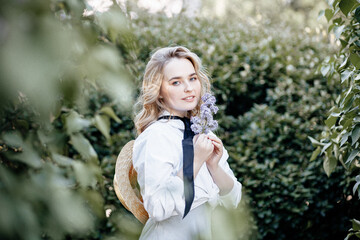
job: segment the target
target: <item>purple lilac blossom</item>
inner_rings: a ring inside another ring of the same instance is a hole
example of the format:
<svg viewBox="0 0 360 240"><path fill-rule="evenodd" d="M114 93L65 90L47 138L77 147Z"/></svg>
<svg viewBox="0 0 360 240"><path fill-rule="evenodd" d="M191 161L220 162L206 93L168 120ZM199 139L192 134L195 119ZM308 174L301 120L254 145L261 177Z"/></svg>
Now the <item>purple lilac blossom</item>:
<svg viewBox="0 0 360 240"><path fill-rule="evenodd" d="M218 124L216 120L214 120L212 114L216 114L218 110L219 110L217 106L215 106L216 100L216 98L209 93L207 93L202 96L202 100L203 102L200 107L200 117L198 116L191 117L191 121L192 123L191 127L192 131L196 134L204 133L207 134L211 129L211 131L215 130L218 126Z"/></svg>

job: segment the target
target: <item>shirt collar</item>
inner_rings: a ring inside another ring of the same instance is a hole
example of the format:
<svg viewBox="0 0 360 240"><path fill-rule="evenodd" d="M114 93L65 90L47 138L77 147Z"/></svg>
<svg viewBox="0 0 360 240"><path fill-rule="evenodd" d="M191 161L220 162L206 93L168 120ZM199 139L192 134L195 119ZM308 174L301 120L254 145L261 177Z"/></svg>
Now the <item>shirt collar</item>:
<svg viewBox="0 0 360 240"><path fill-rule="evenodd" d="M171 120L165 119L159 119L161 120L157 120L163 123L166 123L172 126L181 130L184 130L185 129L184 122L183 124L182 120L178 119L169 119ZM159 116L159 117L168 115L172 115L167 110L163 110L162 114L161 112Z"/></svg>

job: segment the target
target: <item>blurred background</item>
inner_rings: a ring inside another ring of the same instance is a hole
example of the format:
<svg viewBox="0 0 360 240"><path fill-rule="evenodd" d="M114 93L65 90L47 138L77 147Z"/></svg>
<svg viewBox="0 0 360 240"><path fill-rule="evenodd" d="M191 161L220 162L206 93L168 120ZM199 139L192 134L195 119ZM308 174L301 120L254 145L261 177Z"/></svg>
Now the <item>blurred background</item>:
<svg viewBox="0 0 360 240"><path fill-rule="evenodd" d="M151 0L116 0L15 0L1 1L0 20L0 239L138 239L143 225L121 205L115 194L112 183L117 155L125 144L136 137L133 121L135 104L145 67L152 51L159 47L183 45L199 55L210 77L220 111L215 117L219 122L218 133L230 155L228 161L236 176L243 185L243 199L238 209L231 213L217 211L214 219L215 239L344 239L351 228L360 230L352 218L359 219L360 206L353 180L359 172L357 153L352 157L354 167L351 171L338 154L333 162L329 163L329 151L314 151L314 146L323 147L327 142L315 140L335 135L329 133L336 121L324 123L343 90L341 82L350 86L350 73L344 77L343 69L355 65L356 55L348 62L342 54L356 39L345 41L351 30L357 15L351 11L360 5L355 1L267 0ZM345 140L342 146L353 146L360 131L354 129L353 142ZM334 146L330 148L334 154L342 152ZM355 234L347 239L358 239Z"/></svg>

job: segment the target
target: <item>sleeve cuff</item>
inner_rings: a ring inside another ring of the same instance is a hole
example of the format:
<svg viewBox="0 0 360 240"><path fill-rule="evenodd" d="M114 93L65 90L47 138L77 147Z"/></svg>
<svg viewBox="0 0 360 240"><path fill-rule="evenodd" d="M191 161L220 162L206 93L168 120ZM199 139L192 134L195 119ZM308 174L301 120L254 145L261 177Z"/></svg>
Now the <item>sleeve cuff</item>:
<svg viewBox="0 0 360 240"><path fill-rule="evenodd" d="M178 176L176 176L172 179L173 183L168 186L168 190L171 192L177 192L177 194L174 194L173 198L176 203L175 210L179 215L181 215L183 214L185 209L184 190L184 183L182 179Z"/></svg>
<svg viewBox="0 0 360 240"><path fill-rule="evenodd" d="M241 199L241 193L242 187L241 183L235 180L234 179L234 183L233 187L230 192L224 195L219 195L219 200L221 205L227 208L236 208Z"/></svg>
<svg viewBox="0 0 360 240"><path fill-rule="evenodd" d="M160 190L145 198L144 204L145 208L151 217L156 221L162 221L172 216L177 215L182 215L184 211L185 207L185 203L183 199L184 192L183 181L180 177L176 176L172 176L160 189Z"/></svg>

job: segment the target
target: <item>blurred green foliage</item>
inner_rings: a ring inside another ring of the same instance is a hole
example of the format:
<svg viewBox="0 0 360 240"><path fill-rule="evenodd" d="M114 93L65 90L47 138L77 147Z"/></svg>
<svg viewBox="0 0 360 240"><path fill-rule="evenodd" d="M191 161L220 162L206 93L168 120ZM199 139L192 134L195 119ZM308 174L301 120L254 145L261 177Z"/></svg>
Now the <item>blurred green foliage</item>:
<svg viewBox="0 0 360 240"><path fill-rule="evenodd" d="M213 88L221 111L217 115L220 125L217 133L230 153L229 162L239 180L243 183L245 195L240 208L226 226L235 229L228 237L238 239L323 239L344 237L348 228L346 222L359 212L359 202L351 198L351 177L335 167L331 180L327 178L320 166L323 162L316 158L311 163L312 147L307 136L320 137L327 111L335 100L339 85L314 72L320 62L334 51L326 38L312 30L304 31L303 26L264 19L255 24L236 18L188 18L181 14L168 19L164 14L150 14L136 7L133 2L128 2L125 15L115 5L109 12L82 17L83 9L87 7L82 1L6 1L0 11L1 44L0 67L0 193L0 239L138 239L142 226L118 201L112 186L116 157L123 145L135 137L132 106L137 95L146 63L153 49L176 44L184 45L199 55L212 78ZM221 213L217 213L217 219L228 219ZM214 236L221 236L224 232L218 230Z"/></svg>
<svg viewBox="0 0 360 240"><path fill-rule="evenodd" d="M86 6L82 1L54 1L8 1L2 4L0 12L1 43L0 68L0 117L0 212L0 239L7 239L103 239L107 237L134 239L138 237L141 225L135 221L127 221L122 209L117 210L108 206L115 198L108 179L104 180L103 173L114 174L114 160L108 173L107 168L110 161L103 156L109 153L99 151L97 142L100 142L104 149L117 146L116 152L122 142L112 138L114 129L110 125L115 123L120 126L125 120L118 118L113 109L113 104L126 112L133 100L133 87L128 74L123 67L122 59L114 46L104 36L115 39L117 35L127 35L124 13L116 6L109 12L84 18L82 14ZM102 96L97 92L103 92Z"/></svg>
<svg viewBox="0 0 360 240"><path fill-rule="evenodd" d="M325 129L317 142L314 138L312 142L316 149L313 153L314 158L319 155L323 155L324 160L323 165L324 169L328 176L332 174L339 162L351 176L352 194L358 202L360 198L360 173L359 148L360 126L359 96L360 90L360 85L359 81L360 77L360 36L359 32L360 12L360 3L357 1L336 0L327 2L330 6L319 14L325 17L330 23L328 30L334 37L340 46L338 52L331 57L329 57L319 66L319 70L324 76L328 78L328 82L335 82L340 85L340 90L335 101L332 104L325 122ZM360 212L355 213L350 216L357 219L352 219L352 226L346 239L360 238L360 224L358 220L360 217Z"/></svg>
<svg viewBox="0 0 360 240"><path fill-rule="evenodd" d="M326 7L326 1L298 0L274 0L270 1L258 0L225 0L221 1L211 0L203 0L199 15L199 16L209 18L219 18L225 21L232 19L237 21L246 22L253 25L260 25L264 23L270 23L274 25L284 24L293 26L310 27L314 29L318 28L327 21L320 18L320 22L317 18L318 12Z"/></svg>

